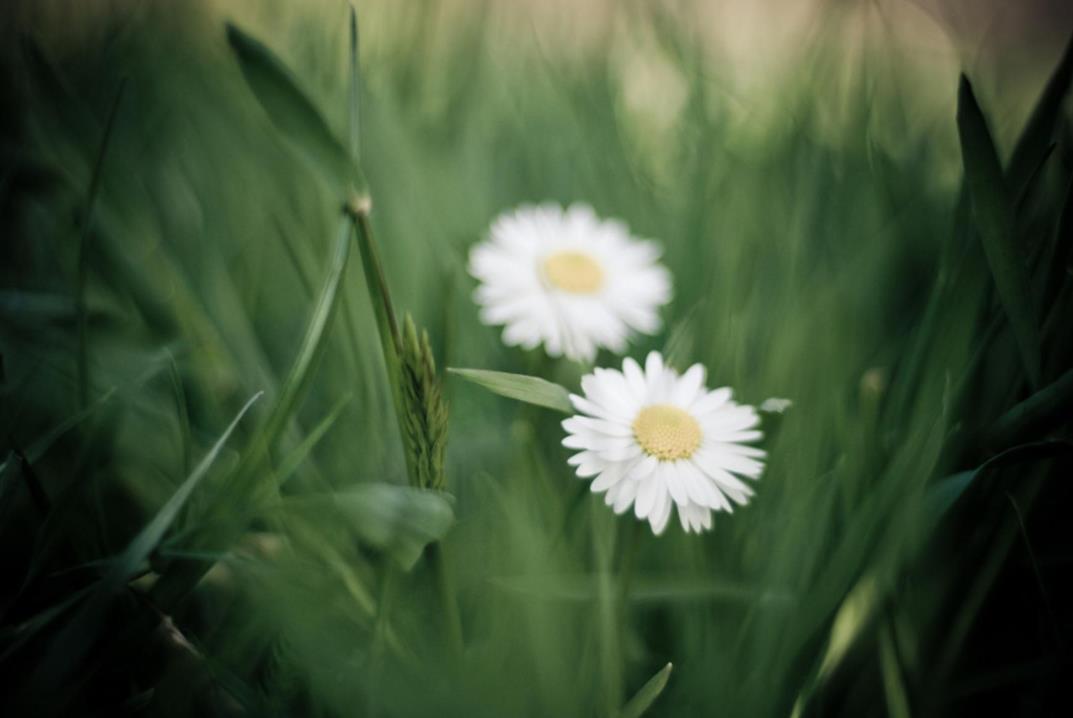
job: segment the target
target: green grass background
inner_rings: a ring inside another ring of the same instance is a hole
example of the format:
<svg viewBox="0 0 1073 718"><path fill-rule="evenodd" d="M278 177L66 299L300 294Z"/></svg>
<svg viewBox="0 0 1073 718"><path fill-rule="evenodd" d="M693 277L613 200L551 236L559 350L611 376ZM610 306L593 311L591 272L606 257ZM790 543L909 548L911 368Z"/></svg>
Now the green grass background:
<svg viewBox="0 0 1073 718"><path fill-rule="evenodd" d="M788 396L794 408L765 422L770 460L753 502L698 538L673 527L657 539L630 517L616 517L570 473L556 413L499 398L457 378L444 377L451 412L446 476L455 521L440 544L445 576L427 554L410 569L396 562L399 546L438 535L441 505L420 494L361 494L363 485L407 483L404 456L358 249L352 250L319 355L264 462L244 463L292 382L288 377L337 249L343 194L331 174L303 159L304 138L284 135L246 84L223 31L230 19L274 50L340 138L347 128L347 7L269 3L232 8L151 6L88 19L82 37L45 27L20 28L5 49L4 155L0 306L3 587L0 597L4 701L22 714L399 715L612 715L668 661L675 667L650 715L944 715L1000 706L1028 714L1061 699L1052 686L1068 665L1069 605L1058 584L1070 558L1068 531L1054 512L1068 494L1070 320L1068 124L1059 102L1002 188L1014 220L1004 235L1029 283L1043 379L1031 387L981 240L979 196L963 195L956 120L957 73L921 78L898 64L907 51L881 33L849 62L839 39L859 18L827 8L787 73L742 96L689 21L691 16L624 3L607 35L569 49L518 40L483 9L366 11L361 6L360 163L373 197L372 222L393 300L429 331L437 364L538 374L574 389L584 368L502 347L496 330L479 325L464 258L497 213L524 201L584 201L662 244L676 287L663 334L634 342L631 356L661 348L681 368L702 361L712 385L732 385L743 402ZM242 405L263 391L147 559L127 547L219 439ZM1036 98L1018 87L979 97L1007 159ZM191 566L212 567L197 587L158 601L156 583ZM110 109L122 86L91 212L87 200ZM1026 445L1002 471L966 474L1006 449ZM452 640L443 594L460 612L462 646ZM1040 389L1025 421L1002 416ZM113 586L109 571L131 554L140 560ZM631 91L639 65L664 72ZM1035 64L1038 88L1056 56Z"/></svg>

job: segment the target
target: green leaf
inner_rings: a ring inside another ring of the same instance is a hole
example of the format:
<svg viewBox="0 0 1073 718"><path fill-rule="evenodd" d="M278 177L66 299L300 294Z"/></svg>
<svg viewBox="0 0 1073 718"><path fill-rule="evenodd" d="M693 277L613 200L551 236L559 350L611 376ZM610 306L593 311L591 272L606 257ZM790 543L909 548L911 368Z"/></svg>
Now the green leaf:
<svg viewBox="0 0 1073 718"><path fill-rule="evenodd" d="M1048 81L1013 151L1006 176L1010 187L1017 189L1024 187L1029 181L1033 170L1047 154L1061 110L1063 101L1073 79L1073 37L1071 37L1058 64Z"/></svg>
<svg viewBox="0 0 1073 718"><path fill-rule="evenodd" d="M352 398L352 394L346 394L337 402L325 417L312 429L298 446L289 453L281 463L277 472L277 480L280 486L284 484L308 456L312 450L334 424L345 407Z"/></svg>
<svg viewBox="0 0 1073 718"><path fill-rule="evenodd" d="M112 565L102 582L102 589L116 588L126 583L140 568L163 537L183 506L215 461L223 447L242 418L264 392L258 392L248 400L210 450L202 459L187 478L147 525L138 533L125 550Z"/></svg>
<svg viewBox="0 0 1073 718"><path fill-rule="evenodd" d="M359 55L359 38L356 11L353 6L349 4L349 67L348 90L348 149L356 162L360 156L360 78Z"/></svg>
<svg viewBox="0 0 1073 718"><path fill-rule="evenodd" d="M473 369L448 368L448 372L454 374L479 385L501 396L567 413L574 413L569 397L569 392L562 386L537 377L496 371Z"/></svg>
<svg viewBox="0 0 1073 718"><path fill-rule="evenodd" d="M654 703L665 689L673 669L673 663L667 663L662 669L652 676L623 708L620 714L620 718L640 718Z"/></svg>
<svg viewBox="0 0 1073 718"><path fill-rule="evenodd" d="M330 261L328 273L293 365L282 386L280 394L261 436L261 448L253 454L259 454L273 445L291 418L304 394L313 373L314 368L325 349L327 332L339 304L340 289L350 252L350 238L351 230L347 221L342 221L335 247L335 252ZM261 457L251 455L247 471L252 471Z"/></svg>
<svg viewBox="0 0 1073 718"><path fill-rule="evenodd" d="M1073 369L1069 369L1058 379L1010 409L998 419L989 434L989 444L1000 447L1007 445L1034 431L1047 431L1055 424L1067 419L1073 409Z"/></svg>
<svg viewBox="0 0 1073 718"><path fill-rule="evenodd" d="M992 138L968 80L962 75L959 90L957 118L966 182L973 209L975 221L1000 300L1011 325L1029 381L1038 388L1041 372L1040 337L1024 261L1017 249L1015 242L1013 210Z"/></svg>
<svg viewBox="0 0 1073 718"><path fill-rule="evenodd" d="M1057 298L1068 271L1068 261L1073 255L1073 178L1067 184L1062 210L1054 233L1038 259L1036 266L1043 274L1044 279L1041 295L1041 305L1045 311L1051 311L1053 302Z"/></svg>
<svg viewBox="0 0 1073 718"><path fill-rule="evenodd" d="M172 496L114 560L88 599L71 621L54 639L48 659L40 666L37 676L41 680L55 684L63 684L78 667L92 646L94 639L102 625L102 620L112 599L146 563L151 553L158 545L190 496L207 473L239 422L255 402L263 395L259 392L247 401L224 432Z"/></svg>
<svg viewBox="0 0 1073 718"><path fill-rule="evenodd" d="M929 489L928 499L934 518L940 518L980 476L991 470L1008 466L1026 461L1044 459L1073 452L1073 444L1065 441L1041 441L1022 445L1011 448L996 455L974 469L957 473L939 480Z"/></svg>
<svg viewBox="0 0 1073 718"><path fill-rule="evenodd" d="M327 276L291 369L280 390L280 394L264 427L251 442L243 456L227 489L236 500L249 500L252 484L260 475L259 471L268 452L286 426L304 395L316 364L326 345L327 331L339 303L340 289L350 251L350 220L343 219L341 223L334 254L329 264ZM153 588L153 600L165 610L169 610L196 586L211 564L182 563L174 565L164 573Z"/></svg>
<svg viewBox="0 0 1073 718"><path fill-rule="evenodd" d="M29 445L25 453L28 461L32 464L37 463L58 440L65 434L94 414L99 408L108 403L117 392L116 387L112 387L87 406L72 414Z"/></svg>
<svg viewBox="0 0 1073 718"><path fill-rule="evenodd" d="M302 151L304 158L317 170L329 172L347 195L365 190L365 181L355 161L336 137L321 113L302 90L293 75L279 58L267 46L229 22L226 29L228 41L238 60L243 76L255 96L275 126Z"/></svg>
<svg viewBox="0 0 1073 718"><path fill-rule="evenodd" d="M332 519L341 520L346 528L353 533L359 542L387 553L404 569L409 570L420 557L425 546L444 537L454 523L454 510L449 495L443 492L382 483L359 484L345 491L319 496L290 497L284 500L282 507L289 516L302 518L315 522L323 522Z"/></svg>

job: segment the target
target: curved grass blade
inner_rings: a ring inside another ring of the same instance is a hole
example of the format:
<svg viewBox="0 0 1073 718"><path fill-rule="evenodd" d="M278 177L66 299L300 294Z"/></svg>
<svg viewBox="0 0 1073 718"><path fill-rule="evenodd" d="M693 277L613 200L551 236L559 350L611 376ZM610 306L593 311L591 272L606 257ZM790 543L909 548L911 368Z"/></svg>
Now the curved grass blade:
<svg viewBox="0 0 1073 718"><path fill-rule="evenodd" d="M1033 430L1048 430L1050 424L1068 417L1073 409L1073 369L1069 369L1055 381L1010 409L997 420L989 435L990 443L996 446L1004 446L1016 441Z"/></svg>
<svg viewBox="0 0 1073 718"><path fill-rule="evenodd" d="M934 518L939 518L954 504L973 482L988 471L1026 461L1049 458L1073 451L1073 445L1065 441L1041 441L1022 445L1011 448L996 455L974 469L954 474L938 481L928 492L928 499Z"/></svg>
<svg viewBox="0 0 1073 718"><path fill-rule="evenodd" d="M1041 296L1041 306L1044 311L1051 311L1052 305L1057 297L1068 270L1067 263L1073 255L1073 178L1068 183L1061 213L1056 228L1055 234L1042 254L1037 266L1044 278Z"/></svg>
<svg viewBox="0 0 1073 718"><path fill-rule="evenodd" d="M348 149L355 162L359 162L360 154L360 78L359 55L359 37L356 11L352 4L348 3L349 17L349 71L348 94Z"/></svg>
<svg viewBox="0 0 1073 718"><path fill-rule="evenodd" d="M335 423L342 411L351 400L352 395L348 393L338 401L324 418L308 434L298 446L287 455L277 471L277 483L282 486L290 477L298 467L308 456L312 450Z"/></svg>
<svg viewBox="0 0 1073 718"><path fill-rule="evenodd" d="M568 391L561 386L538 377L496 371L472 369L448 368L447 371L483 387L501 396L566 413L573 413Z"/></svg>
<svg viewBox="0 0 1073 718"><path fill-rule="evenodd" d="M44 684L63 685L79 666L91 647L102 624L102 619L116 593L140 570L163 537L194 490L207 473L242 418L264 392L259 392L248 400L213 446L167 502L156 513L113 562L83 606L70 622L54 639L53 648L37 671L37 678Z"/></svg>
<svg viewBox="0 0 1073 718"><path fill-rule="evenodd" d="M669 662L662 669L652 676L623 708L620 714L620 718L640 718L654 703L665 689L673 669L673 664Z"/></svg>
<svg viewBox="0 0 1073 718"><path fill-rule="evenodd" d="M293 365L284 382L279 397L267 422L260 442L265 450L275 442L291 417L304 393L312 374L312 370L324 352L326 331L338 307L339 291L348 261L350 250L350 226L345 220L341 225L328 275ZM256 456L255 464L261 458Z"/></svg>
<svg viewBox="0 0 1073 718"><path fill-rule="evenodd" d="M226 30L228 41L238 60L243 75L256 98L280 132L298 146L306 160L317 170L330 172L338 185L348 193L365 190L364 179L355 161L336 137L321 113L302 90L293 75L279 58L266 46L231 23L227 23Z"/></svg>
<svg viewBox="0 0 1073 718"><path fill-rule="evenodd" d="M91 404L69 416L43 435L30 444L25 451L26 459L31 463L37 463L53 445L66 433L88 418L99 408L111 400L118 390L116 387L111 387L99 397L94 400Z"/></svg>
<svg viewBox="0 0 1073 718"><path fill-rule="evenodd" d="M327 331L339 303L340 289L349 255L351 228L348 221L343 221L325 282L293 365L283 384L280 394L262 431L254 438L235 471L234 477L227 488L240 498L248 496L254 479L268 452L286 426L304 393L312 374L312 370L325 348ZM193 588L212 564L177 564L163 574L153 589L153 600L167 611Z"/></svg>
<svg viewBox="0 0 1073 718"><path fill-rule="evenodd" d="M963 74L959 85L957 119L966 183L971 200L974 216L985 254L1003 307L1010 322L1028 379L1033 387L1039 387L1041 371L1040 335L1025 265L1015 243L1013 210L1001 170L996 150L983 115L977 103L968 79Z"/></svg>
<svg viewBox="0 0 1073 718"><path fill-rule="evenodd" d="M1073 37L1071 37L1066 46L1059 62L1047 83L1013 151L1006 176L1010 187L1018 190L1028 184L1033 170L1045 156L1052 141L1056 125L1061 113L1062 103L1073 79Z"/></svg>

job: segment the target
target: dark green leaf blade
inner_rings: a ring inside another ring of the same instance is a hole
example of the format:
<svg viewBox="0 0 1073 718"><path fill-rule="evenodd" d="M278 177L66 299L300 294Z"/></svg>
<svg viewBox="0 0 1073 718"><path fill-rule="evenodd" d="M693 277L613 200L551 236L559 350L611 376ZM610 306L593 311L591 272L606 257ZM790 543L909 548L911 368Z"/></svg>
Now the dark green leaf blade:
<svg viewBox="0 0 1073 718"><path fill-rule="evenodd" d="M304 156L316 169L330 172L347 194L364 191L365 183L357 164L331 130L325 118L301 89L293 75L279 58L267 46L229 22L226 29L228 41L238 60L243 76L256 98L278 129L301 149Z"/></svg>
<svg viewBox="0 0 1073 718"><path fill-rule="evenodd" d="M995 446L1007 446L1035 430L1048 431L1057 423L1068 417L1073 405L1073 369L1069 369L1058 379L1010 409L997 420L989 435L990 443Z"/></svg>
<svg viewBox="0 0 1073 718"><path fill-rule="evenodd" d="M449 368L448 372L459 376L502 396L566 413L573 413L568 391L564 387L538 377L496 371L472 369Z"/></svg>
<svg viewBox="0 0 1073 718"><path fill-rule="evenodd" d="M963 75L959 84L957 119L966 183L971 200L974 217L984 250L1002 305L1011 325L1029 380L1034 388L1039 386L1041 370L1040 335L1024 262L1015 245L1013 209L990 132L967 78Z"/></svg>
<svg viewBox="0 0 1073 718"><path fill-rule="evenodd" d="M1073 79L1073 36L1071 36L1055 69L1048 81L1027 123L1014 148L1006 175L1011 188L1019 190L1028 183L1034 167L1045 157L1053 138L1054 130L1061 112L1062 103Z"/></svg>
<svg viewBox="0 0 1073 718"><path fill-rule="evenodd" d="M928 492L928 500L933 518L938 519L954 504L975 480L988 471L1026 461L1049 458L1073 451L1073 445L1065 441L1042 441L1012 447L994 456L976 468L948 476L935 483Z"/></svg>
<svg viewBox="0 0 1073 718"><path fill-rule="evenodd" d="M43 662L37 673L37 680L53 683L64 683L82 662L101 626L101 620L114 596L141 568L158 545L194 490L207 473L234 430L250 408L264 393L260 391L248 400L208 452L170 498L115 559L86 602L63 630L55 637L50 659Z"/></svg>

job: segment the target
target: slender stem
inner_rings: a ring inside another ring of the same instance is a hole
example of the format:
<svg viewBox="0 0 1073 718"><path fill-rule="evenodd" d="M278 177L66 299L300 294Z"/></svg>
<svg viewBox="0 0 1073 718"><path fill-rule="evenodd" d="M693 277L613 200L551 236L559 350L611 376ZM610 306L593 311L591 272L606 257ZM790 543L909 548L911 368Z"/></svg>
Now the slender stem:
<svg viewBox="0 0 1073 718"><path fill-rule="evenodd" d="M623 702L624 693L620 614L613 574L616 527L612 522L613 518L600 501L589 501L591 536L596 581L595 612L597 619L599 649L602 683L602 714L610 718L617 715Z"/></svg>
<svg viewBox="0 0 1073 718"><path fill-rule="evenodd" d="M440 598L444 622L445 637L449 651L455 656L461 656L464 646L464 642L460 615L457 604L454 599L450 577L441 543L432 543L427 547L426 552Z"/></svg>

